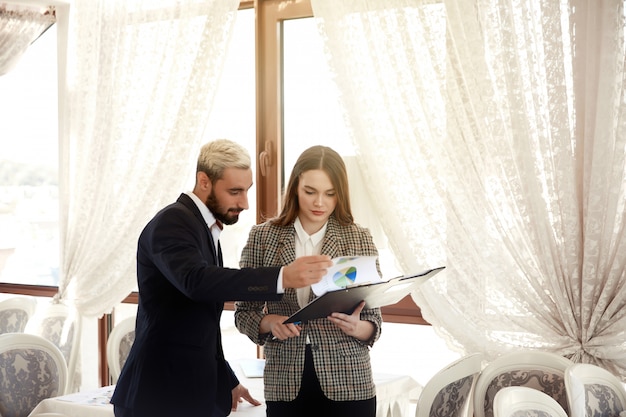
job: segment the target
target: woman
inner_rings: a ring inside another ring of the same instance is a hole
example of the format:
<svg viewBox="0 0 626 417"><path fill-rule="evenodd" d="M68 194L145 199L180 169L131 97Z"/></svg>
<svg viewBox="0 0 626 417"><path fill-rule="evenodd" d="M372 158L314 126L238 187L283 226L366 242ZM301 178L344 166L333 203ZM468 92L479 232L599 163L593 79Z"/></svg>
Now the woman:
<svg viewBox="0 0 626 417"><path fill-rule="evenodd" d="M281 301L265 302L236 302L235 323L239 331L264 348L266 360L264 380L267 417L307 415L312 411L321 416L375 416L376 408L375 387L372 376L369 349L380 336L382 317L379 309L364 309L364 303L360 304L352 314L334 313L329 317L298 324L283 324L284 320L315 297L310 288L295 290L287 289ZM290 177L280 216L252 228L240 262L240 267L256 267L286 264L301 256L312 254L325 254L333 258L341 256L378 256L377 250L369 231L354 223L351 212L346 168L342 159L333 149L323 146L313 146L302 153L296 163Z"/></svg>

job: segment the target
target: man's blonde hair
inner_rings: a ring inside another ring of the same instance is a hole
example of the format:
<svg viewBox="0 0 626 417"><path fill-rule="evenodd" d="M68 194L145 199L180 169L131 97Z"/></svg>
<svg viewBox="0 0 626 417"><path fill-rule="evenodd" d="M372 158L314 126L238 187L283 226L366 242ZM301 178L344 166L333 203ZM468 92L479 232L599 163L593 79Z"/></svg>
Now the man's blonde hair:
<svg viewBox="0 0 626 417"><path fill-rule="evenodd" d="M251 160L248 151L241 145L233 141L226 139L218 139L207 143L201 148L197 163L197 172L204 172L209 178L212 183L222 178L225 168L251 169Z"/></svg>

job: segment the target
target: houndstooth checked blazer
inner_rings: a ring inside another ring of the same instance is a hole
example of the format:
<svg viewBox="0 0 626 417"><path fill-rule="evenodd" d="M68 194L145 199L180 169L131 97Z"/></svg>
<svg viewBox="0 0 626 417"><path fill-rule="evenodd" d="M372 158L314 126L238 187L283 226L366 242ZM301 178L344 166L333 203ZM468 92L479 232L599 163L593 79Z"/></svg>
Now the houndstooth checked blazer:
<svg viewBox="0 0 626 417"><path fill-rule="evenodd" d="M350 401L370 399L375 396L375 387L372 375L369 348L380 336L382 318L380 309L364 309L361 313L361 319L371 321L375 328L374 336L366 343L345 334L326 318L313 320L303 324L300 336L282 341L272 339L271 334L259 334L259 324L264 314L275 314L289 316L299 309L296 290L287 288L281 301L265 302L236 302L235 323L240 332L246 335L256 344L264 346L266 361L264 377L265 401L292 401L299 392L305 357L305 344L307 335L310 340L316 372L326 397L335 401ZM296 234L294 226L278 226L266 223L252 227L247 243L242 252L240 267L254 267L287 265L295 260L295 242ZM358 225L341 226L334 217L330 216L322 245L321 253L332 257L345 256L377 256L378 252L368 230ZM310 300L316 296L311 291Z"/></svg>

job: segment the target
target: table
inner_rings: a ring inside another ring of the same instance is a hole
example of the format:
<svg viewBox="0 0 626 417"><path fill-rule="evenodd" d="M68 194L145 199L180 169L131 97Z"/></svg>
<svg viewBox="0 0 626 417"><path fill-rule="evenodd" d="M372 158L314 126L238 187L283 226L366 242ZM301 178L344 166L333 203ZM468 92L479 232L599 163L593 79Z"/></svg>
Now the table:
<svg viewBox="0 0 626 417"><path fill-rule="evenodd" d="M107 386L98 389L70 394L44 400L32 411L29 417L34 417L38 414L45 413L61 413L71 417L113 417L113 407L109 402L115 386ZM420 388L419 384L408 375L399 375L375 373L374 378L377 390L377 417L407 417L410 405L410 392ZM263 401L263 379L257 377L247 378L242 371L242 361L250 362L255 360L229 361L241 383L248 389L254 398ZM265 417L265 405L253 406L245 402L240 404L237 411L229 415L235 417L244 416Z"/></svg>

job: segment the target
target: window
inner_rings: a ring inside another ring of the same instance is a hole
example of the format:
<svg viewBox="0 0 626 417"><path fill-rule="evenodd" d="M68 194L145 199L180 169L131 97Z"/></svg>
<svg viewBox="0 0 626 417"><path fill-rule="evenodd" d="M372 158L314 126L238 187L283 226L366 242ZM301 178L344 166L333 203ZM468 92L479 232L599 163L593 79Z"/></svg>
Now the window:
<svg viewBox="0 0 626 417"><path fill-rule="evenodd" d="M283 22L283 87L284 129L283 146L284 160L282 180L282 191L285 188L292 168L301 152L313 145L323 145L331 147L343 157L348 173L351 197L351 205L356 222L369 229L379 252L379 260L383 276L389 278L402 275L388 246L386 237L378 219L368 208L372 206L357 164L355 152L351 137L343 117L343 112L339 98L339 91L334 82L324 54L322 40L313 18L288 19Z"/></svg>
<svg viewBox="0 0 626 417"><path fill-rule="evenodd" d="M257 67L264 69L257 74L257 132L257 148L259 153L266 151L271 155L269 164L257 175L258 221L276 214L280 205L281 192L295 160L302 150L314 143L330 144L343 155L352 174L350 179L352 198L360 198L360 204L353 203L354 207L367 207L368 196L358 184L360 179L354 161L351 141L343 123L336 90L333 86L322 50L321 40L313 20L310 2L291 2L278 0L258 2L257 19ZM357 221L371 230L376 244L380 252L381 267L385 276L398 276L398 269L390 252L382 229L375 218L366 210L355 209L355 217ZM393 306L383 308L386 321L426 324L410 296Z"/></svg>
<svg viewBox="0 0 626 417"><path fill-rule="evenodd" d="M11 71L0 77L0 111L2 115L2 134L0 138L0 263L0 282L56 286L58 282L59 252L58 191L58 133L57 110L57 38L55 24L34 42Z"/></svg>
<svg viewBox="0 0 626 417"><path fill-rule="evenodd" d="M255 100L255 70L254 53L255 49L254 28L254 9L245 9L238 12L233 36L218 90L213 103L210 119L205 132L205 142L218 138L226 138L234 140L246 147L251 155L254 175L256 171L255 160L256 149ZM239 220L236 224L224 228L220 240L224 256L224 265L237 268L239 264L239 256L246 242L249 230L256 222L256 191L254 186L248 193L249 209L241 213ZM192 182L190 188L194 187Z"/></svg>

